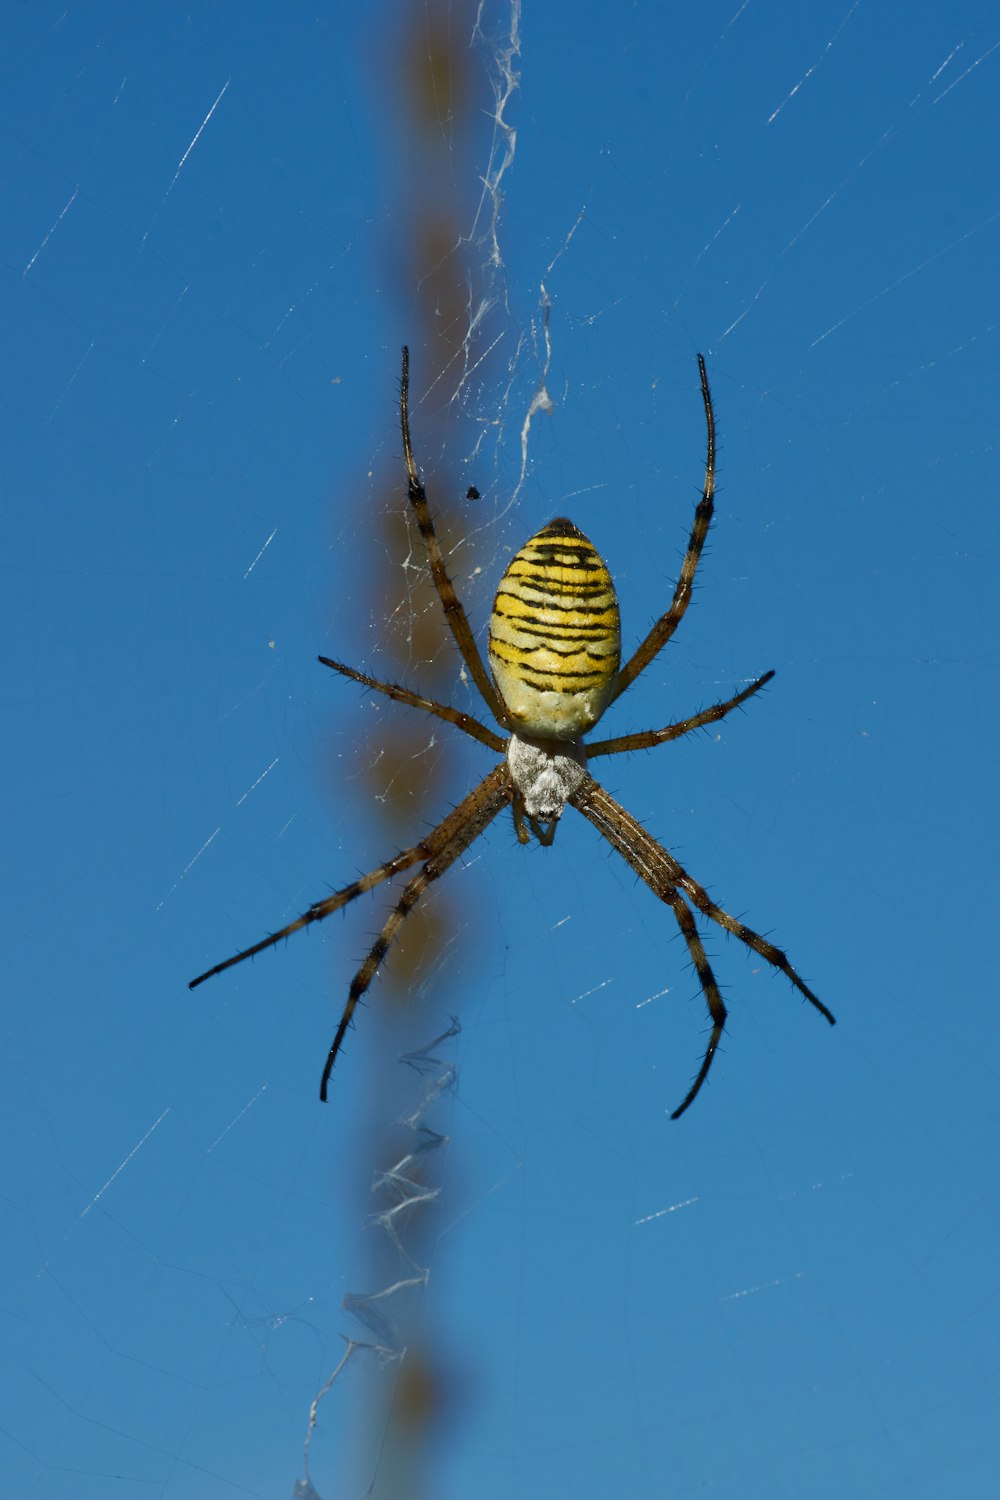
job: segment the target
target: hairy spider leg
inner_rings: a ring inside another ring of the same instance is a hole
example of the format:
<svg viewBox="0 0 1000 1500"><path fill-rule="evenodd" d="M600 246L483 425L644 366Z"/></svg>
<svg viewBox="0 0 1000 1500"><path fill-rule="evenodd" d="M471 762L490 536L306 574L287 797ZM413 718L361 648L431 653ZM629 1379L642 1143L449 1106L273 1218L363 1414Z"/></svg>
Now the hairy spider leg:
<svg viewBox="0 0 1000 1500"><path fill-rule="evenodd" d="M390 879L427 856L429 849L425 841L397 854L397 855L347 886L311 906L301 915L285 927L212 967L189 982L188 988L193 989L209 979L246 960L250 959L315 922L323 920L335 911L344 907L365 892Z"/></svg>
<svg viewBox="0 0 1000 1500"><path fill-rule="evenodd" d="M685 906L679 894L682 890L703 914L717 923L783 973L830 1024L835 1024L835 1017L798 975L782 950L721 908L658 842L592 777L569 799L637 873L658 898L671 905L686 940L712 1017L713 1029L706 1055L693 1087L672 1118L677 1118L692 1102L708 1074L726 1018L726 1011L689 911L684 920L678 906Z"/></svg>
<svg viewBox="0 0 1000 1500"><path fill-rule="evenodd" d="M337 672L385 695L395 701L426 711L457 727L492 750L503 753L507 740L495 733L473 716L410 691L396 684L383 682L333 659L320 655L317 660Z"/></svg>
<svg viewBox="0 0 1000 1500"><path fill-rule="evenodd" d="M630 659L622 668L612 690L610 701L615 701L650 663L672 636L684 615L690 601L693 582L714 512L716 438L713 406L704 359L699 353L697 358L707 430L707 448L705 478L702 495L698 503L687 549L670 607L652 628Z"/></svg>
<svg viewBox="0 0 1000 1500"><path fill-rule="evenodd" d="M450 815L423 840L398 854L337 892L314 904L287 926L214 966L188 983L190 989L269 948L307 926L324 919L335 911L344 907L361 895L405 870L422 859L431 860L452 839L464 832L463 824L474 825L475 816L498 795L500 799L486 817L475 826L474 838L510 798L509 778L505 761L501 762ZM457 852L468 846L468 840Z"/></svg>
<svg viewBox="0 0 1000 1500"><path fill-rule="evenodd" d="M512 792L507 764L502 761L457 808L435 829L426 842L430 856L420 871L407 883L396 905L389 914L380 933L351 983L347 1001L323 1070L320 1091L320 1099L326 1102L329 1077L358 1003L367 990L378 968L406 919L427 887L444 873L478 837L498 813L509 803Z"/></svg>
<svg viewBox="0 0 1000 1500"><path fill-rule="evenodd" d="M668 868L673 867L675 883L702 913L739 939L746 946L761 956L775 968L782 972L799 991L831 1025L836 1024L836 1018L828 1008L805 983L791 964L784 952L756 931L732 916L710 898L704 888L668 855Z"/></svg>
<svg viewBox="0 0 1000 1500"><path fill-rule="evenodd" d="M680 1105L672 1112L670 1118L675 1120L681 1117L697 1096L708 1075L724 1030L727 1012L694 919L679 892L668 884L662 890L662 899L670 905L686 942L709 1010L712 1026L708 1044L699 1070L687 1094Z"/></svg>
<svg viewBox="0 0 1000 1500"><path fill-rule="evenodd" d="M588 759L603 755L614 754L648 748L679 738L699 728L720 720L762 688L775 676L773 669L752 683L745 689L733 697L663 729L632 733L609 740L586 744Z"/></svg>
<svg viewBox="0 0 1000 1500"><path fill-rule="evenodd" d="M508 722L503 704L486 670L463 606L457 594L445 564L431 514L425 488L420 479L413 456L409 423L409 349L404 345L402 352L401 392L400 409L403 450L408 479L408 494L427 553L433 579L449 627L469 671L490 711L501 725L507 726Z"/></svg>

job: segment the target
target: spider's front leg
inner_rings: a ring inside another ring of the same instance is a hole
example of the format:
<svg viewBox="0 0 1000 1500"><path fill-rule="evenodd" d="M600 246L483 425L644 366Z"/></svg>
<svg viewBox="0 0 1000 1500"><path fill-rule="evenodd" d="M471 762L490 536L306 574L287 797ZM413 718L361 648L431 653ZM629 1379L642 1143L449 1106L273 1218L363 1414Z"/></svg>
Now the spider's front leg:
<svg viewBox="0 0 1000 1500"><path fill-rule="evenodd" d="M704 914L784 973L800 992L831 1025L836 1018L799 976L781 949L722 909L649 832L588 775L570 800L663 902L671 907L692 957L712 1020L712 1032L702 1064L693 1085L671 1118L676 1119L690 1106L707 1077L724 1028L727 1012L685 896Z"/></svg>
<svg viewBox="0 0 1000 1500"><path fill-rule="evenodd" d="M325 1103L333 1067L359 1002L368 989L377 971L404 923L429 885L442 876L479 836L512 796L508 768L502 761L428 836L421 847L427 858L421 869L408 881L350 986L347 1000L322 1072L320 1097Z"/></svg>

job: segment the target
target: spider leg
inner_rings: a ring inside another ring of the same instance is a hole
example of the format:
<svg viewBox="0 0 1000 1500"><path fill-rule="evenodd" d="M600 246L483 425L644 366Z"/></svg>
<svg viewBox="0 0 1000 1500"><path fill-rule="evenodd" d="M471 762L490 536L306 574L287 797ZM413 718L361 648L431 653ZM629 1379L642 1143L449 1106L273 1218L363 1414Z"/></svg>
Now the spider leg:
<svg viewBox="0 0 1000 1500"><path fill-rule="evenodd" d="M401 852L392 859L335 893L311 906L299 917L285 927L212 967L189 982L188 989L193 989L207 980L277 944L313 922L321 921L333 912L347 905L357 897L413 865L427 854L426 846L422 843Z"/></svg>
<svg viewBox="0 0 1000 1500"><path fill-rule="evenodd" d="M396 905L389 914L380 933L351 983L347 1001L330 1049L321 1079L320 1097L325 1103L331 1072L358 1003L367 990L377 970L406 919L427 887L450 867L476 839L511 798L511 784L506 762L501 762L490 774L432 833L426 842L427 859L421 870L407 882Z"/></svg>
<svg viewBox="0 0 1000 1500"><path fill-rule="evenodd" d="M701 911L782 972L832 1025L836 1023L833 1015L797 974L782 951L717 905L645 828L590 776L568 800L581 812L619 853L659 898L672 907L692 955L713 1021L713 1030L704 1062L693 1087L673 1118L689 1106L707 1076L727 1016L692 916L682 899L681 892Z"/></svg>
<svg viewBox="0 0 1000 1500"><path fill-rule="evenodd" d="M409 691L396 684L379 681L338 661L319 655L318 660L335 671L385 695L394 700L426 711L454 725L494 751L503 752L507 742L474 717L461 711Z"/></svg>
<svg viewBox="0 0 1000 1500"><path fill-rule="evenodd" d="M672 908L691 955L711 1016L712 1028L708 1044L701 1066L691 1087L679 1107L672 1112L671 1119L677 1120L694 1101L707 1077L724 1030L727 1012L693 917L679 892L674 888L666 886L662 892L657 892Z"/></svg>
<svg viewBox="0 0 1000 1500"><path fill-rule="evenodd" d="M591 821L600 834L611 844L657 896L672 909L691 956L711 1016L712 1030L701 1066L692 1085L681 1104L671 1115L672 1120L679 1118L693 1102L707 1078L725 1026L727 1012L694 919L672 877L673 861L647 831L590 777L569 801Z"/></svg>
<svg viewBox="0 0 1000 1500"><path fill-rule="evenodd" d="M783 972L791 982L831 1025L836 1024L836 1019L830 1010L805 983L795 970L782 950L747 925L732 916L710 898L704 888L679 865L671 859L676 885L685 892L693 903L703 914L734 935L746 946L761 956L775 968Z"/></svg>
<svg viewBox="0 0 1000 1500"><path fill-rule="evenodd" d="M408 479L408 494L427 553L432 575L448 625L474 681L491 712L501 725L508 724L505 711L483 661L463 607L446 568L430 511L425 488L420 479L413 456L409 424L409 349L404 345L402 352L401 392L400 407L403 450Z"/></svg>
<svg viewBox="0 0 1000 1500"><path fill-rule="evenodd" d="M690 601L693 582L713 515L715 482L715 428L713 407L704 359L699 353L698 364L707 431L707 451L705 477L702 495L696 508L691 534L670 608L652 628L628 662L621 668L609 701L617 699L649 664L671 637L683 617Z"/></svg>
<svg viewBox="0 0 1000 1500"><path fill-rule="evenodd" d="M463 814L467 821L478 808L473 806L480 797L487 801L499 795L500 799L479 829L509 800L507 766L502 763L426 838L343 888L311 906L299 917L280 930L212 967L188 983L190 989L273 946L310 924L322 920L360 895L395 876L419 861L433 856L443 841L454 835L455 826L461 826Z"/></svg>
<svg viewBox="0 0 1000 1500"><path fill-rule="evenodd" d="M775 674L773 670L767 672L744 690L727 701L719 703L690 717L662 729L635 733L586 745L587 758L648 748L681 737L696 729L720 720L767 684Z"/></svg>

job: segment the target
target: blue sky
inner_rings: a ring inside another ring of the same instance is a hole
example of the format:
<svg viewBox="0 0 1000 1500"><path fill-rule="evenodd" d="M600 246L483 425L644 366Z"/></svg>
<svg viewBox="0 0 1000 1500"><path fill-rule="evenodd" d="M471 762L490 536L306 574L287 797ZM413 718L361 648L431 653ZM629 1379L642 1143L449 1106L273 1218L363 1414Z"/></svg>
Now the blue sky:
<svg viewBox="0 0 1000 1500"><path fill-rule="evenodd" d="M394 1333L435 1360L450 1398L411 1492L444 1497L922 1497L987 1493L997 1469L997 1016L990 922L996 878L997 269L1000 225L994 156L1000 28L979 6L629 6L555 1L520 15L519 86L504 108L515 131L492 265L483 182L503 161L489 118L510 12L448 13L480 126L467 141L438 113L470 282L456 360L432 383L438 326L418 321L410 154L393 52L421 7L34 5L9 11L1 96L5 366L0 422L6 629L4 1187L2 1488L38 1500L283 1496L300 1476L310 1406L358 1329L340 1303L401 1273L373 1251L371 1177L391 1165L384 1132L434 1081L395 1059L459 1016L462 1030L434 1050L458 1081L420 1117L449 1140L429 1158L440 1192L419 1246L430 1279ZM443 520L470 530L453 563L479 631L509 552L555 514L570 514L615 574L628 646L667 605L701 482L705 443L694 356L708 360L720 437L718 513L693 606L669 649L607 717L607 733L670 723L774 668L770 689L712 733L594 768L723 904L777 940L839 1018L833 1032L767 967L712 931L706 939L732 1015L723 1051L697 1105L672 1124L705 1042L705 1009L670 915L579 818L567 815L553 849L521 849L503 817L429 902L451 934L388 1013L376 986L322 1108L317 1079L349 980L383 917L385 894L191 995L186 980L414 839L488 771L489 753L330 677L318 651L432 690L475 712L454 653L418 644L428 606L378 518L385 494L404 516L396 404L402 342L412 344L415 442ZM309 1455L316 1495L391 1492L374 1365L359 1358L323 1399ZM409 771L432 790L419 806L392 752L404 720Z"/></svg>

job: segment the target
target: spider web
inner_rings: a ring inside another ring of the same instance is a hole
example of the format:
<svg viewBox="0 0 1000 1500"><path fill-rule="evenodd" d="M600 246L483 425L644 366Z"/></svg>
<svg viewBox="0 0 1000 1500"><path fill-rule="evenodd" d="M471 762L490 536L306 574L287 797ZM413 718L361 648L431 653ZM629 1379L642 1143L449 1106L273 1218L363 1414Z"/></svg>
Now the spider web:
<svg viewBox="0 0 1000 1500"><path fill-rule="evenodd" d="M1000 30L971 4L898 19L870 4L704 10L434 5L326 15L291 8L25 7L10 19L4 97L9 365L2 406L8 626L6 1163L4 1492L34 1497L433 1496L921 1496L987 1493L995 1469L997 1305L993 1287L995 1024L978 903L995 870L992 791L997 343L992 309L1000 216L989 155ZM400 481L397 385L401 342L411 343L414 439L455 577L479 633L509 553L552 515L569 514L609 560L631 645L667 603L700 484L704 444L694 353L707 357L720 430L719 509L692 608L674 642L608 716L607 733L669 723L775 667L769 692L709 735L597 766L603 781L733 911L774 936L840 1019L832 1034L764 964L707 932L732 1021L709 1086L683 1122L669 1123L704 1046L705 1008L670 916L580 820L567 816L552 850L520 849L501 819L435 893L360 1018L324 1111L315 1087L348 980L383 918L385 893L190 997L185 980L416 837L487 771L488 755L325 674L318 650L480 712L440 623ZM419 169L419 111L441 175Z"/></svg>

